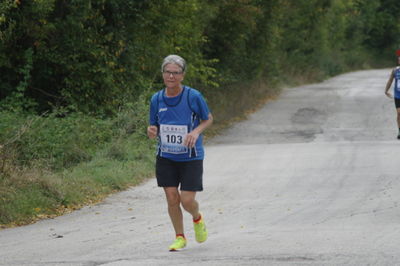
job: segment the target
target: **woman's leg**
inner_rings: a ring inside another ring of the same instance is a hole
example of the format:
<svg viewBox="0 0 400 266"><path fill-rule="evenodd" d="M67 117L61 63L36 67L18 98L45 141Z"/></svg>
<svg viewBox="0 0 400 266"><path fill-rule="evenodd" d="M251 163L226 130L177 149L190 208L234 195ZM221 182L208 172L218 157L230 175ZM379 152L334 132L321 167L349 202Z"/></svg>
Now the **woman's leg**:
<svg viewBox="0 0 400 266"><path fill-rule="evenodd" d="M181 201L181 197L179 193L178 188L174 187L164 187L164 189L167 201L168 207L168 212L175 231L176 235L180 234L184 234L183 218L182 211L180 205Z"/></svg>
<svg viewBox="0 0 400 266"><path fill-rule="evenodd" d="M181 199L180 200L184 209L191 214L194 220L198 219L200 215L199 212L199 205L197 201L195 200L196 192L194 191L181 191L181 196L180 194Z"/></svg>

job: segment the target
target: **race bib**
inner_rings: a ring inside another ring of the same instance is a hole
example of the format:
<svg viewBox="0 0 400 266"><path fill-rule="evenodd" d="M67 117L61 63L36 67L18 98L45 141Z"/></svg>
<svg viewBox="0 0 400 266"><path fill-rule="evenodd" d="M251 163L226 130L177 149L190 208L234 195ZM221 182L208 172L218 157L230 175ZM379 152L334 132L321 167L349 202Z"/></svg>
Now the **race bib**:
<svg viewBox="0 0 400 266"><path fill-rule="evenodd" d="M163 152L176 154L180 154L187 153L189 149L185 146L183 144L185 138L188 133L188 127L185 125L169 125L161 124L160 126L161 150Z"/></svg>

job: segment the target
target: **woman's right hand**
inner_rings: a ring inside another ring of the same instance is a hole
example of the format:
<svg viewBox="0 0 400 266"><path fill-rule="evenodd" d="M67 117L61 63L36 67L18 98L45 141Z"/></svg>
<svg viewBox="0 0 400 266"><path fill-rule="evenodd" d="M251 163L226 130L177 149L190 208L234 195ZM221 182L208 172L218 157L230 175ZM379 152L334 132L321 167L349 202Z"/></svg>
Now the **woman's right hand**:
<svg viewBox="0 0 400 266"><path fill-rule="evenodd" d="M158 131L158 127L153 125L152 126L148 126L147 130L147 134L150 139L153 139L157 137Z"/></svg>

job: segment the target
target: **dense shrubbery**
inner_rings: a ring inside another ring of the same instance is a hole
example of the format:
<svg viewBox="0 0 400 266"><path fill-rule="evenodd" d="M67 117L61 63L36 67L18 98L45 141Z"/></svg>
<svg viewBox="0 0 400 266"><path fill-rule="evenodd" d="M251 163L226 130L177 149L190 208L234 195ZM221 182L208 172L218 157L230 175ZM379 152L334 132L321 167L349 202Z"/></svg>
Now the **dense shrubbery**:
<svg viewBox="0 0 400 266"><path fill-rule="evenodd" d="M185 82L203 92L208 99L217 124L254 106L254 101L273 93L280 83L295 84L296 80L305 81L324 78L344 71L372 66L385 66L393 62L393 56L400 40L400 7L396 0L224 0L216 1L184 0L180 1L164 0L133 1L117 0L42 0L38 1L2 0L0 6L0 223L20 220L56 208L85 201L85 193L89 195L124 187L138 177L149 172L141 167L151 165L151 151L145 136L148 103L151 93L161 88L160 69L161 60L168 54L176 53L187 59L189 66ZM89 186L95 189L86 192Z"/></svg>
<svg viewBox="0 0 400 266"><path fill-rule="evenodd" d="M389 58L397 44L400 25L398 17L400 8L395 0L274 0L270 1L244 0L201 1L197 0L173 1L169 0L145 1L101 0L96 1L80 0L68 1L54 0L32 1L7 0L0 3L0 72L0 98L3 106L15 110L17 103L26 110L41 112L51 110L59 105L88 114L113 115L127 102L134 102L143 91L159 83L158 74L161 59L169 53L179 53L188 60L191 70L187 78L189 82L207 90L218 84L222 86L238 81L285 76L289 73L297 74L296 69L313 71L317 70L323 75L335 74L351 67L357 67L368 59L372 61L374 57L365 58L366 54Z"/></svg>

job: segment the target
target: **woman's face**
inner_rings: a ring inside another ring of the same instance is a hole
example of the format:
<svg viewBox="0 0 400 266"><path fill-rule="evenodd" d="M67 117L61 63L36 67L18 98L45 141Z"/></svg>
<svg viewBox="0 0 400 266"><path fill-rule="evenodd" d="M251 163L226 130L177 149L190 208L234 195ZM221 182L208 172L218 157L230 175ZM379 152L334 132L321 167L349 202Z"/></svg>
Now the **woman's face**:
<svg viewBox="0 0 400 266"><path fill-rule="evenodd" d="M164 68L163 73L163 77L164 83L167 88L176 88L180 87L184 77L184 74L180 66L172 63L171 64L167 64Z"/></svg>

